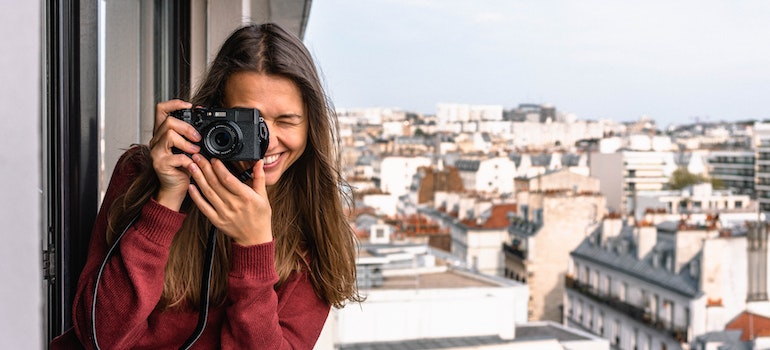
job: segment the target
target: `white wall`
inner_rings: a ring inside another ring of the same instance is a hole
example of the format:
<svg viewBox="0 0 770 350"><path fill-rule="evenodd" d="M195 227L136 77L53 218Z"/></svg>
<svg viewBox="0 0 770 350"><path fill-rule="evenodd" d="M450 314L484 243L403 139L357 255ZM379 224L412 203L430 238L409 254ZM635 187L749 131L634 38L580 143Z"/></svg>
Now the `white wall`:
<svg viewBox="0 0 770 350"><path fill-rule="evenodd" d="M7 124L0 128L0 168L2 172L0 180L0 220L3 224L3 241L0 245L0 327L0 349L40 349L43 345L43 307L42 302L43 288L41 272L41 194L40 190L41 158L41 135L40 131L41 111L41 5L41 1L0 1L0 31L3 35L3 53L0 58L0 104L5 107L3 121Z"/></svg>
<svg viewBox="0 0 770 350"><path fill-rule="evenodd" d="M366 301L360 305L353 304L340 310L334 310L335 316L329 320L336 320L336 341L340 344L367 342L397 341L410 339L497 335L504 339L513 339L515 324L526 316L526 309L517 304L515 300L527 300L527 292L525 287L515 286L495 287L429 289L370 290Z"/></svg>
<svg viewBox="0 0 770 350"><path fill-rule="evenodd" d="M408 193L414 175L416 174L419 167L428 166L432 163L429 157L387 157L382 160L380 177L381 179L380 189L396 197L403 195Z"/></svg>

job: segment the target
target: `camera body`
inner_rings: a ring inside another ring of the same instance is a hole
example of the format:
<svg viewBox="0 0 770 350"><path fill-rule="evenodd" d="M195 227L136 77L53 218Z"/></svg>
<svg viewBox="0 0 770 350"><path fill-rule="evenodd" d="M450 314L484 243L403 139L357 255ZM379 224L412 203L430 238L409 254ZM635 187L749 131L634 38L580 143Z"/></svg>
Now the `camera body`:
<svg viewBox="0 0 770 350"><path fill-rule="evenodd" d="M196 143L201 149L200 154L209 159L214 158L231 161L245 161L258 160L263 158L267 149L269 140L269 132L266 124L258 109L240 108L196 108L192 109L184 109L171 112L172 116L193 125L202 137L201 141Z"/></svg>

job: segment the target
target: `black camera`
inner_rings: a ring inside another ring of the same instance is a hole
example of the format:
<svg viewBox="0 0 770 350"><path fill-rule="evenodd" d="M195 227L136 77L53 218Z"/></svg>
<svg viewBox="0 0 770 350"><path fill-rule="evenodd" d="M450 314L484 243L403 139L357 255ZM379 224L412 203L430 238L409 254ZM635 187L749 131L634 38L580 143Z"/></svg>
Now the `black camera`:
<svg viewBox="0 0 770 350"><path fill-rule="evenodd" d="M196 143L201 149L200 153L208 159L217 158L221 160L238 161L244 160L249 161L263 158L267 149L269 140L269 131L258 109L240 108L195 108L193 109L184 109L171 112L171 115L194 126L202 136L201 141Z"/></svg>

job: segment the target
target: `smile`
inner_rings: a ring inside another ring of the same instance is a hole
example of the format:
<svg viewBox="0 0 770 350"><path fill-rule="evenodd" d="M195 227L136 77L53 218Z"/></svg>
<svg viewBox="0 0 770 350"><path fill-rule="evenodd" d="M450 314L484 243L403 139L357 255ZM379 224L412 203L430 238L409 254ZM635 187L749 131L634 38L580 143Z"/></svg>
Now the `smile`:
<svg viewBox="0 0 770 350"><path fill-rule="evenodd" d="M267 156L264 159L265 166L266 165L271 164L277 161L281 154L280 153L278 154Z"/></svg>

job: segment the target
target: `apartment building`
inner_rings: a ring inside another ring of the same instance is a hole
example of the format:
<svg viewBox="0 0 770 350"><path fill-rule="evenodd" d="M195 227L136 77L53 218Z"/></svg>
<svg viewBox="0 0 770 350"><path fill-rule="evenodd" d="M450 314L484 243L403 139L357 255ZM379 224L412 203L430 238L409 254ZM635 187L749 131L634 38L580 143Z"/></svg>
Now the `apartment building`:
<svg viewBox="0 0 770 350"><path fill-rule="evenodd" d="M755 185L756 197L759 203L760 208L760 212L768 214L770 211L770 123L757 123L754 127L754 145L756 153L755 160L756 164L755 171Z"/></svg>
<svg viewBox="0 0 770 350"><path fill-rule="evenodd" d="M377 244L363 243L357 261L360 291L367 297L363 303L333 310L316 349L342 349L377 348L373 343L385 348L403 348L408 342L451 339L458 344L470 344L483 341L499 344L509 342L515 339L517 324L526 322L526 304L528 290L525 286L517 282L452 266L451 258L422 244Z"/></svg>
<svg viewBox="0 0 770 350"><path fill-rule="evenodd" d="M527 283L530 290L530 297L528 315L529 320L549 320L561 323L563 301L564 285L569 259L569 255L594 228L605 214L606 201L602 195L598 194L599 180L563 170L526 179L517 179L517 202L519 211L508 229L511 240L502 245L504 257L504 277Z"/></svg>
<svg viewBox="0 0 770 350"><path fill-rule="evenodd" d="M730 190L714 190L711 183L699 183L680 190L660 191L650 191L637 193L636 201L637 206L633 216L640 219L650 210L676 215L689 215L699 213L717 214L736 213L748 213L752 214L751 220L756 220L756 205L747 194L735 194Z"/></svg>
<svg viewBox="0 0 770 350"><path fill-rule="evenodd" d="M516 172L516 167L513 161L507 157L492 157L490 158L462 159L455 161L454 166L457 168L465 190L486 193L513 193L513 185Z"/></svg>
<svg viewBox="0 0 770 350"><path fill-rule="evenodd" d="M619 216L609 216L603 220L602 225L581 243L571 254L569 273L566 279L565 310L565 324L591 332L609 340L613 348L653 350L689 349L696 338L709 332L723 331L728 323L745 310L760 306L766 309L767 273L766 232L764 250L751 248L760 236L755 232L720 229L719 221L713 220L700 224L683 221L667 221L654 225L655 218L646 218L635 225L626 225Z"/></svg>
<svg viewBox="0 0 770 350"><path fill-rule="evenodd" d="M670 176L677 167L674 161L673 153L666 151L637 151L622 149L612 153L592 152L589 159L589 167L591 176L600 180L602 193L606 196L609 210L614 212L633 213L637 207L636 202L636 195L641 192L648 191L659 191L665 188Z"/></svg>
<svg viewBox="0 0 770 350"><path fill-rule="evenodd" d="M708 156L708 160L709 178L719 180L724 188L732 190L735 194L743 194L755 197L755 179L756 153L752 150L722 150L718 151L712 151ZM770 166L766 165L760 170L770 174Z"/></svg>
<svg viewBox="0 0 770 350"><path fill-rule="evenodd" d="M418 210L421 214L437 222L444 228L449 230L451 237L451 254L469 268L482 273L497 276L503 276L503 253L500 246L509 240L508 228L511 218L515 215L517 208L515 204L503 202L501 198L491 199L485 199L470 195L463 195L458 193L438 192L432 206L421 206Z"/></svg>
<svg viewBox="0 0 770 350"><path fill-rule="evenodd" d="M424 156L405 157L399 156L388 156L383 158L379 167L380 188L383 192L387 193L396 198L409 193L410 189L413 184L413 178L417 173L419 168L431 165L431 158Z"/></svg>
<svg viewBox="0 0 770 350"><path fill-rule="evenodd" d="M420 244L374 244L364 243L357 262L359 269L359 283L366 298L361 304L332 310L316 346L315 350L418 349L490 350L495 349L521 350L542 349L609 350L609 343L600 337L553 322L526 322L528 288L521 283L456 267L451 257Z"/></svg>
<svg viewBox="0 0 770 350"><path fill-rule="evenodd" d="M566 146L574 145L577 141L585 139L598 139L603 137L603 133L606 126L601 122L577 120L569 122L552 122L546 123L522 121L523 122L511 122L511 135L513 136L512 143L514 147L524 148L547 149L551 147Z"/></svg>

